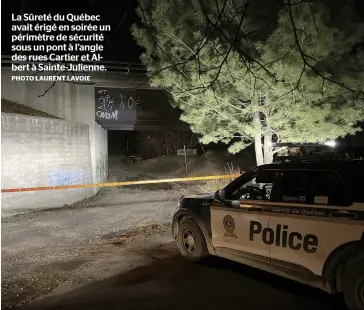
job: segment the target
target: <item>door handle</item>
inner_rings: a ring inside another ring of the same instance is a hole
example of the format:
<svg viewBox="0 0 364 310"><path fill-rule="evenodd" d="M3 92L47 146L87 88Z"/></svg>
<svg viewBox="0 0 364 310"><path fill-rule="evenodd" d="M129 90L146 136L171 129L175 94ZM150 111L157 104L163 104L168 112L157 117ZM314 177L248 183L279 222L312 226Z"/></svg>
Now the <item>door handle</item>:
<svg viewBox="0 0 364 310"><path fill-rule="evenodd" d="M329 214L330 218L341 218L352 219L356 219L357 215L358 214L346 211L338 211L336 212L330 212Z"/></svg>
<svg viewBox="0 0 364 310"><path fill-rule="evenodd" d="M255 206L251 206L253 207L248 207L247 209L248 211L261 212L263 211L263 208L261 207Z"/></svg>

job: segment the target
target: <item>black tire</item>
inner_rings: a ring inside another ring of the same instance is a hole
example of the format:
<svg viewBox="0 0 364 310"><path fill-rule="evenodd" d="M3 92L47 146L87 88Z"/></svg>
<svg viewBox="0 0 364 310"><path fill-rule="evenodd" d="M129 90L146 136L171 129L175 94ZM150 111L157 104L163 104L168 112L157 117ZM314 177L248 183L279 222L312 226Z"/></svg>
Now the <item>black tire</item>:
<svg viewBox="0 0 364 310"><path fill-rule="evenodd" d="M364 252L362 252L346 260L344 264L343 269L342 289L344 296L346 304L350 310L364 310Z"/></svg>
<svg viewBox="0 0 364 310"><path fill-rule="evenodd" d="M183 218L180 222L178 227L177 240L177 244L181 254L185 259L189 261L194 262L198 261L204 258L208 255L208 252L205 238L199 226L193 219L189 218ZM191 235L192 239L188 237Z"/></svg>

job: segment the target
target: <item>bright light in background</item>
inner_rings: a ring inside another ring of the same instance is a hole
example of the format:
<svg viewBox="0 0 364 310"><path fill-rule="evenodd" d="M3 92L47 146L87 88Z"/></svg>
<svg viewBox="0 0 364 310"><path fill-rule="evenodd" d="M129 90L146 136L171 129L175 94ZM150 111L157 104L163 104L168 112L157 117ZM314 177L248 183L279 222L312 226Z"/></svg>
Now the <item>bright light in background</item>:
<svg viewBox="0 0 364 310"><path fill-rule="evenodd" d="M336 146L336 142L334 141L328 141L324 143L326 146L335 147Z"/></svg>

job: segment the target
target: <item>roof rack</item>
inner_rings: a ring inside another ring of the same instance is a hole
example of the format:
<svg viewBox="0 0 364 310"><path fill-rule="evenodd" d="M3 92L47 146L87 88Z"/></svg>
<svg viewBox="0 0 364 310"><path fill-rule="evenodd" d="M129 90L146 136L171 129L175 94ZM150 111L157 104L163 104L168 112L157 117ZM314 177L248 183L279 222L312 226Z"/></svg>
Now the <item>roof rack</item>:
<svg viewBox="0 0 364 310"><path fill-rule="evenodd" d="M286 163L291 162L320 162L345 161L349 161L353 159L349 158L343 158L343 157L336 154L328 153L327 154L317 155L313 155L293 156L283 156L277 157L276 162Z"/></svg>

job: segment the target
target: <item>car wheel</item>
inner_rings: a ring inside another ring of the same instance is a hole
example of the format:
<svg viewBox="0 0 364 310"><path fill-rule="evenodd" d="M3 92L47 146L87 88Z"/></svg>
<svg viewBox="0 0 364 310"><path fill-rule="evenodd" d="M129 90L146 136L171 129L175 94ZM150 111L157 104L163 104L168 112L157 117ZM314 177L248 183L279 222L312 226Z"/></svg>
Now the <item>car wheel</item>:
<svg viewBox="0 0 364 310"><path fill-rule="evenodd" d="M196 261L200 260L208 255L208 252L205 238L199 226L193 219L189 218L183 218L180 223L178 227L177 242L181 255L186 259L190 261Z"/></svg>
<svg viewBox="0 0 364 310"><path fill-rule="evenodd" d="M346 304L350 310L364 310L364 252L352 257L345 261L343 272L342 288Z"/></svg>

